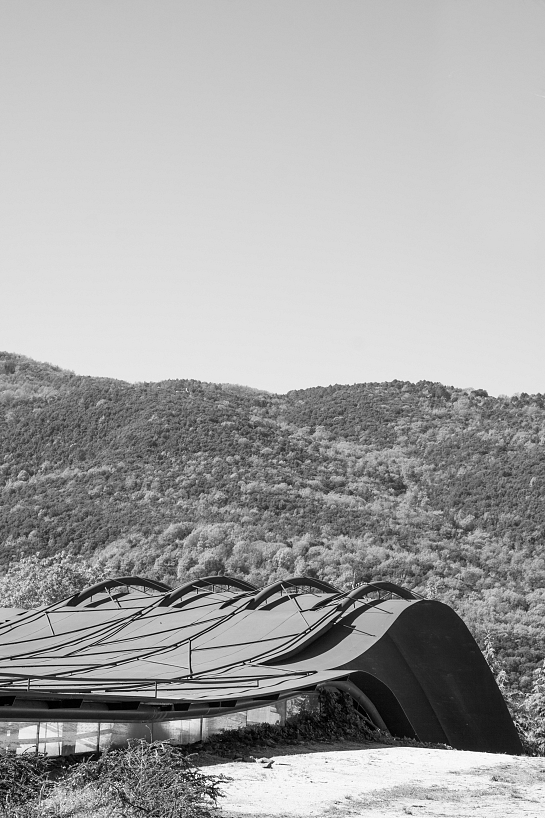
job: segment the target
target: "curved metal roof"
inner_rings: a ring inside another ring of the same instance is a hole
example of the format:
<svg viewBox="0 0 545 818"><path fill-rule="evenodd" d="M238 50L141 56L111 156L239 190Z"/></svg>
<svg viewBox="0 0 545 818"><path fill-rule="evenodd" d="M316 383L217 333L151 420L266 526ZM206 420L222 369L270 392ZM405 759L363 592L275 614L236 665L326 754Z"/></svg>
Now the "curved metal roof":
<svg viewBox="0 0 545 818"><path fill-rule="evenodd" d="M188 583L173 591L157 582L136 577L111 578L56 604L20 613L5 614L0 627L0 718L49 718L80 719L96 719L107 710L106 720L144 720L172 718L246 708L335 682L349 682L370 700L392 732L470 749L495 749L517 753L521 747L493 677L469 632L450 607L418 597L393 583L377 582L346 592L311 577L292 577L259 590L239 579L214 576Z"/></svg>

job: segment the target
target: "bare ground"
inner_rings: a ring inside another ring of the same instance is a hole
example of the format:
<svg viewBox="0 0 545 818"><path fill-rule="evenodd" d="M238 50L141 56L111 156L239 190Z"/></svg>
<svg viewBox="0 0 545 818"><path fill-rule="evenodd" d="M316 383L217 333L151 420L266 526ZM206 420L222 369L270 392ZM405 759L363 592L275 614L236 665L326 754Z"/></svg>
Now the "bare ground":
<svg viewBox="0 0 545 818"><path fill-rule="evenodd" d="M222 785L227 797L221 799L219 815L223 818L344 818L415 815L424 818L471 818L483 816L489 818L545 818L545 759L471 752L340 742L332 745L312 744L282 749L278 747L265 755L270 761L222 761L216 757L200 757L198 763L204 765L206 774L225 775L232 780Z"/></svg>

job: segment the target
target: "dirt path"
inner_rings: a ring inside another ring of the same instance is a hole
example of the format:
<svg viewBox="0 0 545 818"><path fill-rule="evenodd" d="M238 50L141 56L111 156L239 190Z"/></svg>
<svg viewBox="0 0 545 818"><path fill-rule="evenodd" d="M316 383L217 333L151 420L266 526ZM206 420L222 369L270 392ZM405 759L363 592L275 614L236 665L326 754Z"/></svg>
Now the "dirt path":
<svg viewBox="0 0 545 818"><path fill-rule="evenodd" d="M545 818L545 758L532 758L469 752L369 745L344 744L301 748L271 751L272 766L262 762L229 762L206 766L206 773L228 775L233 780L223 785L226 796L221 802L220 814L223 818L245 816L256 818L344 818L360 816L395 816L417 815L423 818L466 818L480 816L495 818Z"/></svg>

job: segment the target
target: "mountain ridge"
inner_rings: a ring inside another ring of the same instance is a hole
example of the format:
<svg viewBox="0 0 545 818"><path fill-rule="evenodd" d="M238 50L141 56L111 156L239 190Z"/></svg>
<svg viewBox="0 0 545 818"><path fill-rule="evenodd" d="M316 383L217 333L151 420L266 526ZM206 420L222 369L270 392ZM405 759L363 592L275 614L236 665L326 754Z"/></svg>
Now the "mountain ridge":
<svg viewBox="0 0 545 818"><path fill-rule="evenodd" d="M510 674L526 685L544 650L541 622L545 613L545 510L542 497L545 486L545 395L489 396L483 389L461 389L428 381L334 385L274 394L246 387L181 379L138 384L80 375L15 354L0 353L0 516L1 566L28 554L52 555L62 550L108 560L112 571L145 573L171 583L216 572L238 574L259 585L293 573L306 573L345 586L383 577L444 600L460 612L482 642L489 630Z"/></svg>

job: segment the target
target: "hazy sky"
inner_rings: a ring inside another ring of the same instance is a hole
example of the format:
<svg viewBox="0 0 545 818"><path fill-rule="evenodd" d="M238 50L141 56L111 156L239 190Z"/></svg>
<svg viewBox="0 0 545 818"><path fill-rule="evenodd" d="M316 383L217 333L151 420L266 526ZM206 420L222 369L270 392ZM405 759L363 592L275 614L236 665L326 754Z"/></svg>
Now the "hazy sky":
<svg viewBox="0 0 545 818"><path fill-rule="evenodd" d="M319 384L426 379L489 389L490 393L545 392L545 3L533 0L0 0L0 348L58 364L77 372L136 380L185 378L246 384L276 392Z"/></svg>

